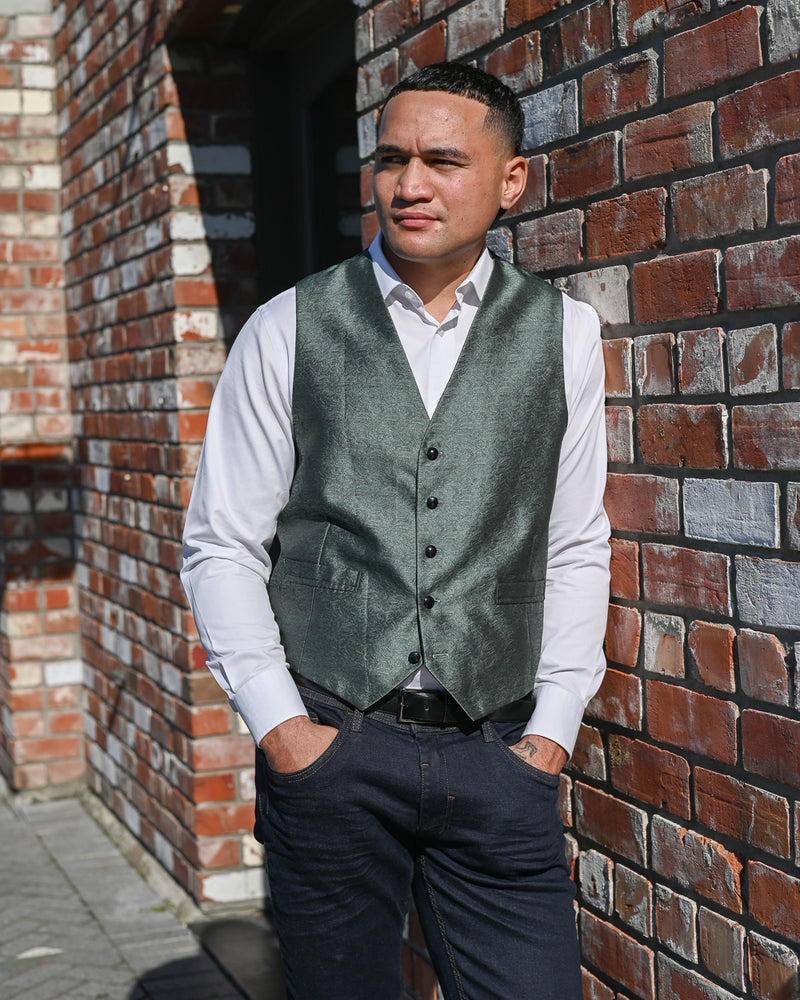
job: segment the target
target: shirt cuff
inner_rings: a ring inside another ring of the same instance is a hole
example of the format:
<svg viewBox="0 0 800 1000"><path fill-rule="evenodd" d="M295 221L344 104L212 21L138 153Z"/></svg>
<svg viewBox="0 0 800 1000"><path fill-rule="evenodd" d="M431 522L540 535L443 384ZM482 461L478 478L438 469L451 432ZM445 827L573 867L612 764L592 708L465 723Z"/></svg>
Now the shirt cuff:
<svg viewBox="0 0 800 1000"><path fill-rule="evenodd" d="M286 667L281 667L258 671L244 684L238 690L232 702L233 706L240 715L257 743L270 731L290 718L309 715L294 681Z"/></svg>
<svg viewBox="0 0 800 1000"><path fill-rule="evenodd" d="M545 683L535 690L535 708L523 734L543 736L559 744L571 758L585 709L583 701L567 689L551 683Z"/></svg>

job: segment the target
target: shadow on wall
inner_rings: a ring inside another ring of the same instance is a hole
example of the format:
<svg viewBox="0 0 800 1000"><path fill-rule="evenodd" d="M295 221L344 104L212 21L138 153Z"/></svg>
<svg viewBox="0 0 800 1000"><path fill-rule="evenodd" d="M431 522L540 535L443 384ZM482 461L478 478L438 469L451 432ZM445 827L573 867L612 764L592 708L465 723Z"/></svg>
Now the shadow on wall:
<svg viewBox="0 0 800 1000"><path fill-rule="evenodd" d="M269 916L245 919L224 919L201 923L191 927L204 950L196 955L166 963L143 974L128 996L128 1000L173 1000L177 997L186 997L195 1000L234 998L239 996L252 1000L286 1000L285 985L274 930ZM230 993L219 993L219 983L209 982L208 954L217 963L231 983Z"/></svg>

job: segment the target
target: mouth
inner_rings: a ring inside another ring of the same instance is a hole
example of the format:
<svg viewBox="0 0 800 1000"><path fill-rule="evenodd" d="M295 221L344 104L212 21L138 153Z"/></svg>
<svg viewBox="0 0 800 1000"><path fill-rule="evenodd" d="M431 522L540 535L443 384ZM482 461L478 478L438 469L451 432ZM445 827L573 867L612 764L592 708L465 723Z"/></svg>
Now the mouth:
<svg viewBox="0 0 800 1000"><path fill-rule="evenodd" d="M425 213L419 212L402 212L394 215L393 220L395 224L403 228L410 229L419 229L429 225L435 222L435 218Z"/></svg>

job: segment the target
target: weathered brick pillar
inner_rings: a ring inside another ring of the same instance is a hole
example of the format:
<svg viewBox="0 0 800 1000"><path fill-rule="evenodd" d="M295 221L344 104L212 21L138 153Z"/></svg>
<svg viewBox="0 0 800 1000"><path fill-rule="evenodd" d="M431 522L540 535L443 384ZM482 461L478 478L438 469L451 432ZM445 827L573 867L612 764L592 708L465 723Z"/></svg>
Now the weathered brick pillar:
<svg viewBox="0 0 800 1000"><path fill-rule="evenodd" d="M76 592L74 582L72 485L74 481L63 286L60 246L60 171L54 98L53 30L49 2L5 0L0 5L0 334L0 692L0 769L14 789L60 785L80 778L84 771L80 688L83 673L78 655Z"/></svg>
<svg viewBox="0 0 800 1000"><path fill-rule="evenodd" d="M503 77L519 95L526 118L527 193L493 234L493 247L599 309L606 350L610 473L607 504L613 527L612 600L606 647L611 669L589 713L562 789L562 807L578 889L586 998L754 998L800 996L797 948L800 943L800 713L800 323L800 18L793 0L499 0L357 0L358 106L366 239L375 231L369 191L378 107L393 83L417 66L443 58L472 61Z"/></svg>
<svg viewBox="0 0 800 1000"><path fill-rule="evenodd" d="M214 905L256 899L264 892L260 854L251 837L253 744L207 671L179 579L182 523L212 392L225 358L225 337L254 306L249 127L243 56L167 43L167 32L174 27L159 0L87 3L65 0L57 9L58 108L62 127L63 230L76 458L79 469L77 553L89 785L165 867L198 900Z"/></svg>

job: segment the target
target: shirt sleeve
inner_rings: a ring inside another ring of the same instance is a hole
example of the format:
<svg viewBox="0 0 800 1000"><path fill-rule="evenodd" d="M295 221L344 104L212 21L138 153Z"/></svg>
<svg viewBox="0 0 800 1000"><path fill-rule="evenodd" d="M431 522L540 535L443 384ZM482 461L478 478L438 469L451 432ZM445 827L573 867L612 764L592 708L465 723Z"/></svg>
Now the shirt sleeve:
<svg viewBox="0 0 800 1000"><path fill-rule="evenodd" d="M267 553L275 536L278 515L288 499L295 458L292 434L291 404L296 326L294 289L261 306L248 320L234 343L215 392L184 530L184 562L181 576L207 656L207 665L258 743L274 726L294 716L307 714L288 667L266 588L272 566Z"/></svg>
<svg viewBox="0 0 800 1000"><path fill-rule="evenodd" d="M603 507L607 462L604 407L604 370L598 317L591 307L564 296L564 371L568 421L562 444L550 524L541 657L534 686L535 708L525 732L553 739L571 756L586 706L599 687L606 667L602 646L605 632L609 593L609 523Z"/></svg>

